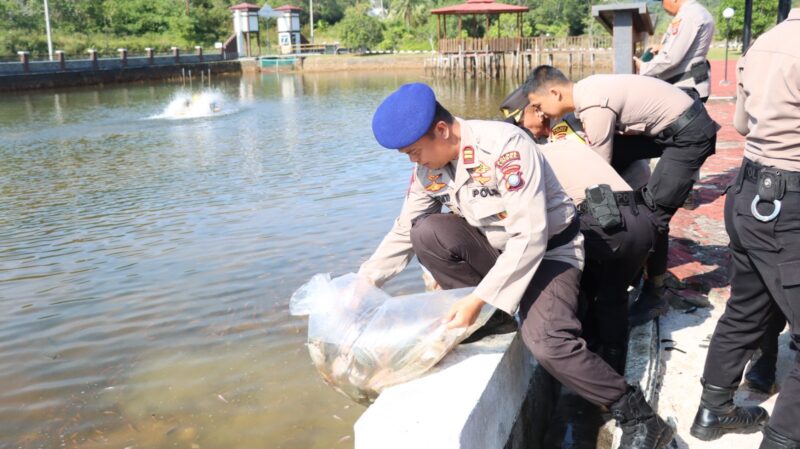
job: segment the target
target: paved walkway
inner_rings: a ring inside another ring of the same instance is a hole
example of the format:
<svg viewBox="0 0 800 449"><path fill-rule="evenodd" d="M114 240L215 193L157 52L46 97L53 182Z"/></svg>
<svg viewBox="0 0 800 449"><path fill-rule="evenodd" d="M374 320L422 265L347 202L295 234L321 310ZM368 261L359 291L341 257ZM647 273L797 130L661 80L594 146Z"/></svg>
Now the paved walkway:
<svg viewBox="0 0 800 449"><path fill-rule="evenodd" d="M701 179L695 188L698 206L693 210L681 209L671 223L670 271L690 285L688 289L673 292L680 296L673 297L673 310L660 320L661 347L665 368L658 409L662 416L674 418L678 431L674 447L698 449L724 447L728 449L757 448L761 439L761 434L741 435L728 435L715 442L703 442L690 436L689 430L696 411L701 390L700 379L703 369L709 341L729 295L727 237L723 223L724 188L735 176L743 155L744 139L732 128L732 118L735 106L734 101L712 101L707 106L710 113L723 127L718 136L717 153L707 160L701 171ZM735 399L737 403L752 405L759 404L771 411L777 397L752 392L741 386ZM781 338L778 377L783 377L790 369L794 354L788 349L789 334L785 331ZM692 303L710 305L706 307L693 308Z"/></svg>

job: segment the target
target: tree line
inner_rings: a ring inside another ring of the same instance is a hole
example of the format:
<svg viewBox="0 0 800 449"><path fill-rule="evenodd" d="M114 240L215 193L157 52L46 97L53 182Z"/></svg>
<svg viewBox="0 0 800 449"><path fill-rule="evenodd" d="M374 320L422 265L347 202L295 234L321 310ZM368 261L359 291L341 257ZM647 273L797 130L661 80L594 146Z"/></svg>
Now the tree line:
<svg viewBox="0 0 800 449"><path fill-rule="evenodd" d="M105 54L114 54L121 46L132 52L142 52L146 46L165 52L171 47L191 48L196 45L211 47L216 42L224 41L232 32L230 5L241 2L237 0L48 0L55 47L71 55L83 54L91 47ZM356 48L426 50L434 47L437 36L437 18L430 14L430 9L460 3L464 0L317 0L313 2L316 40L340 41L345 46ZM523 36L551 35L557 36L605 33L591 16L591 5L603 3L617 3L622 0L513 0L505 2L529 6L530 10L523 17ZM15 57L17 51L24 50L39 55L47 54L43 0L0 0L0 56ZM481 36L485 33L504 36L516 36L516 18L512 15L492 17L487 31L485 16L464 16L460 37ZM718 32L722 38L725 29L722 9L733 6L737 12L731 22L731 35L735 38L741 35L744 0L700 0L718 19ZM776 22L778 0L756 0L754 4L753 35L757 36ZM271 6L276 7L286 3L302 7L301 19L305 36L309 37L309 0L267 0ZM659 0L649 0L649 9L658 16L659 31L664 29L669 20L663 12ZM457 37L457 18L449 17L448 37ZM269 27L274 37L276 22L272 20Z"/></svg>

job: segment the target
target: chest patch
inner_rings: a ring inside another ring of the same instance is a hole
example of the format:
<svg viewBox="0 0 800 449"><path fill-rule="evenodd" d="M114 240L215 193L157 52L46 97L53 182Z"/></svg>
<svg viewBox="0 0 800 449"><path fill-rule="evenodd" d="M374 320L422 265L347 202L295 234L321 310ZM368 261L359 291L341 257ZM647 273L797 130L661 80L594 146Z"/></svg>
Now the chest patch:
<svg viewBox="0 0 800 449"><path fill-rule="evenodd" d="M432 182L425 187L426 191L433 192L437 192L444 188L447 184L438 182L442 175L440 174L436 174L434 175L428 175L428 179Z"/></svg>

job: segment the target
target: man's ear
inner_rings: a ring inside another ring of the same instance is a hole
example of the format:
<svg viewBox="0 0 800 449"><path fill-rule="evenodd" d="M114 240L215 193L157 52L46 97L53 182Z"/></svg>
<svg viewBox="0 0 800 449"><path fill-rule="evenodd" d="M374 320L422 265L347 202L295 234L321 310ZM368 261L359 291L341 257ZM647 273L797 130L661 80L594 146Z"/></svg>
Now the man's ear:
<svg viewBox="0 0 800 449"><path fill-rule="evenodd" d="M557 101L561 101L562 97L563 96L561 91L560 86L552 86L549 90L550 94L554 96Z"/></svg>
<svg viewBox="0 0 800 449"><path fill-rule="evenodd" d="M450 136L450 128L447 123L446 124L444 121L440 121L436 123L435 128L436 131L443 139L447 140Z"/></svg>

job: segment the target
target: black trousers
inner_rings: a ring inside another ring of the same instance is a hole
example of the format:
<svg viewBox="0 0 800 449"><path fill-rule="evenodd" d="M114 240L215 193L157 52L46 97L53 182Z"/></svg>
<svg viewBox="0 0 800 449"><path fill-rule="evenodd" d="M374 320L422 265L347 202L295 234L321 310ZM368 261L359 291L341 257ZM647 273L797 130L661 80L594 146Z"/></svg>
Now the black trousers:
<svg viewBox="0 0 800 449"><path fill-rule="evenodd" d="M597 355L587 349L585 341L581 338L581 324L577 317L578 293L581 271L567 263L549 260L542 260L520 303L519 310L521 321L520 331L524 342L538 362L561 383L591 402L607 407L626 393L627 386L625 380ZM476 286L494 265L501 252L491 246L485 236L460 217L450 214L431 214L418 217L412 224L411 239L414 251L421 264L427 268L443 289Z"/></svg>
<svg viewBox="0 0 800 449"><path fill-rule="evenodd" d="M713 334L705 364L704 377L708 383L723 387L736 388L740 382L744 368L768 328L773 317L772 308L775 303L789 320L795 342L800 341L800 192L786 192L780 214L775 220L765 223L755 219L751 211L751 203L757 192L756 183L743 179L743 168L735 181L728 189L725 206L725 224L730 240L731 264L731 296ZM781 434L800 441L800 355L797 355L793 368L783 383L769 425ZM758 213L765 215L772 211L772 204L761 203Z"/></svg>
<svg viewBox="0 0 800 449"><path fill-rule="evenodd" d="M658 235L658 231L652 212L644 205L619 206L623 222L621 226L612 230L604 230L589 212L581 214L581 230L584 236L585 257L586 261L581 287L588 300L588 311L584 324L585 338L607 346L618 347L627 345L628 331L628 287L637 275L642 265L652 251Z"/></svg>
<svg viewBox="0 0 800 449"><path fill-rule="evenodd" d="M642 135L618 135L614 137L612 160L612 166L619 172L636 160L660 157L658 162L645 189L645 196L651 201L659 228L663 231L668 231L670 220L677 210L685 202L694 183L693 177L708 157L715 152L717 126L704 109L697 117L679 132L669 137L654 137Z"/></svg>

